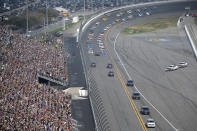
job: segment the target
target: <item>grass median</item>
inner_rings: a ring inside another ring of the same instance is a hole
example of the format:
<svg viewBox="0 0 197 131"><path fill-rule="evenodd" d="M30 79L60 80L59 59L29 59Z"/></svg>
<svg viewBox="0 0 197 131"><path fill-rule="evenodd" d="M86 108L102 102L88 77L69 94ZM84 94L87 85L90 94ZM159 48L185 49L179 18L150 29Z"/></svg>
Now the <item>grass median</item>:
<svg viewBox="0 0 197 131"><path fill-rule="evenodd" d="M65 26L65 30L63 30L63 27L56 28L56 29L49 32L51 34L57 33L57 32L61 31L65 31L70 28L74 26L76 24L74 23L69 23L71 24L66 24Z"/></svg>
<svg viewBox="0 0 197 131"><path fill-rule="evenodd" d="M195 18L194 21L197 26L197 18Z"/></svg>
<svg viewBox="0 0 197 131"><path fill-rule="evenodd" d="M131 34L129 35L144 33L151 32L155 31L169 28L176 27L177 23L177 22L179 18L178 16L168 16L170 17L158 18L150 20L140 23L133 25L122 30L122 33L127 34Z"/></svg>

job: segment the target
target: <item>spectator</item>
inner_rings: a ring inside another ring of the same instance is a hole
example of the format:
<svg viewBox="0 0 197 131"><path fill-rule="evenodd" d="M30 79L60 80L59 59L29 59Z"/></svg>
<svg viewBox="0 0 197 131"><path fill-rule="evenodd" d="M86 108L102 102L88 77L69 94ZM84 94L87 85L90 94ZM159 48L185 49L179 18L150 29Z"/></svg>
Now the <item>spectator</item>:
<svg viewBox="0 0 197 131"><path fill-rule="evenodd" d="M53 48L46 44L44 44L37 40L33 40L24 38L20 35L14 32L8 30L6 26L0 26L0 38L1 48L1 52L0 56L1 60L0 67L1 65L0 74L1 78L0 89L0 130L45 130L50 131L62 130L71 131L72 127L71 116L72 118L71 109L71 98L69 94L65 94L60 90L55 89L49 86L38 83L37 77L37 73L44 72L50 73L52 77L59 78L66 77L66 73L64 63L65 53L62 47L63 47L61 42L61 48Z"/></svg>

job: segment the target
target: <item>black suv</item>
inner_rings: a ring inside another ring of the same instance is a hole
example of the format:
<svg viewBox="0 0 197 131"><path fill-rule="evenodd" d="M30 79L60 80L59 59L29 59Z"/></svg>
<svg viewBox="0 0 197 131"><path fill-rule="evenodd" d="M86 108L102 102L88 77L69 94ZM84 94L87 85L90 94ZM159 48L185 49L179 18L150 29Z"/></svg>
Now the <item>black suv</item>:
<svg viewBox="0 0 197 131"><path fill-rule="evenodd" d="M92 62L91 65L91 67L96 67L96 63L94 62Z"/></svg>
<svg viewBox="0 0 197 131"><path fill-rule="evenodd" d="M139 100L140 100L140 93L138 92L134 92L132 95L132 99Z"/></svg>
<svg viewBox="0 0 197 131"><path fill-rule="evenodd" d="M109 77L114 77L114 72L113 71L109 71L108 74Z"/></svg>
<svg viewBox="0 0 197 131"><path fill-rule="evenodd" d="M149 108L146 106L142 106L140 112L141 114L145 115L149 115L150 113Z"/></svg>
<svg viewBox="0 0 197 131"><path fill-rule="evenodd" d="M132 80L128 80L127 82L127 86L134 86L134 81Z"/></svg>
<svg viewBox="0 0 197 131"><path fill-rule="evenodd" d="M113 65L112 64L108 64L107 67L107 68L112 69L113 67Z"/></svg>

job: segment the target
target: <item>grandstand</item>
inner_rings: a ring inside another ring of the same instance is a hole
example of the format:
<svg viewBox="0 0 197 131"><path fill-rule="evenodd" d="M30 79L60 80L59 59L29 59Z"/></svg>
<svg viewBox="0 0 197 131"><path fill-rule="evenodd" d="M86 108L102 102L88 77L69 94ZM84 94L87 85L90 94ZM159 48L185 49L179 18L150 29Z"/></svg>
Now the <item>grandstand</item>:
<svg viewBox="0 0 197 131"><path fill-rule="evenodd" d="M0 67L1 65L0 76L0 130L63 130L70 131L73 129L72 124L71 101L71 95L66 93L66 94L61 90L54 89L49 85L44 84L40 84L37 78L38 74L42 72L48 72L50 76L57 79L64 83L66 75L67 76L64 62L66 53L63 48L63 42L60 48L55 48L46 43L43 43L38 40L34 40L26 38L21 35L9 30L7 26L0 25L0 43L1 51L0 58L1 60Z"/></svg>

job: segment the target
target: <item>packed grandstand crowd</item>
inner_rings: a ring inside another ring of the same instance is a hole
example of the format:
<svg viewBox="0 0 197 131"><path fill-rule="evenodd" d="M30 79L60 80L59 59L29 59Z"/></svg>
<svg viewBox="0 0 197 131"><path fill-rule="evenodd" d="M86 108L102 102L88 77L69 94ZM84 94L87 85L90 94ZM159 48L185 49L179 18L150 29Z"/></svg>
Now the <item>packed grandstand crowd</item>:
<svg viewBox="0 0 197 131"><path fill-rule="evenodd" d="M57 131L72 131L71 106L71 97L69 94L65 94L62 90L58 90L51 87L49 85L41 84L38 81L37 74L41 72L50 74L50 76L63 80L65 80L66 73L64 60L65 54L63 47L63 43L60 42L60 47L52 46L47 43L44 43L38 40L29 39L9 30L7 26L0 25L0 40L1 52L0 57L1 61L0 80L0 130L30 130L34 131L38 130Z"/></svg>

